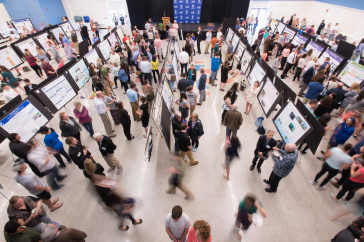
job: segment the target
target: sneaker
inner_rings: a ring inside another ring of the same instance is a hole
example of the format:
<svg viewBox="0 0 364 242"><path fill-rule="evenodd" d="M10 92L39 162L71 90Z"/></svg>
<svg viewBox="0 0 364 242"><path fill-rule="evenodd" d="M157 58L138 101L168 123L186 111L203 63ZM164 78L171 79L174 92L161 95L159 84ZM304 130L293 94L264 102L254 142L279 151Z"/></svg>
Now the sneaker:
<svg viewBox="0 0 364 242"><path fill-rule="evenodd" d="M68 175L65 175L61 176L61 178L57 181L61 181L64 180L67 176Z"/></svg>
<svg viewBox="0 0 364 242"><path fill-rule="evenodd" d="M197 149L195 146L192 151L194 152L198 150Z"/></svg>
<svg viewBox="0 0 364 242"><path fill-rule="evenodd" d="M316 186L314 187L318 190L326 190L325 186L320 187L322 186Z"/></svg>
<svg viewBox="0 0 364 242"><path fill-rule="evenodd" d="M115 169L115 167L111 168L113 167L109 167L109 169L107 171L108 173Z"/></svg>
<svg viewBox="0 0 364 242"><path fill-rule="evenodd" d="M336 198L335 194L331 193L330 196L335 203L339 202L338 201Z"/></svg>
<svg viewBox="0 0 364 242"><path fill-rule="evenodd" d="M313 185L316 185L318 183L314 181L311 181L312 186Z"/></svg>

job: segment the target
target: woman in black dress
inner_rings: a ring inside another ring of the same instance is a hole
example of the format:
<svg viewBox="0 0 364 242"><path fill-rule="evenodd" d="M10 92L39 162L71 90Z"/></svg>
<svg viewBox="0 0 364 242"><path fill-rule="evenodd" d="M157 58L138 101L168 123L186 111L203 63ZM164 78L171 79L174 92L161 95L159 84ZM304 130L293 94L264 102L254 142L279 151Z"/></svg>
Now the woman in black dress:
<svg viewBox="0 0 364 242"><path fill-rule="evenodd" d="M229 67L229 62L227 61L225 61L221 69L221 77L220 90L223 91L224 91L225 85L227 81L228 77Z"/></svg>
<svg viewBox="0 0 364 242"><path fill-rule="evenodd" d="M115 45L115 49L114 47L116 53L120 53L122 50L118 41L117 43L116 41Z"/></svg>
<svg viewBox="0 0 364 242"><path fill-rule="evenodd" d="M235 82L232 86L230 90L233 92L232 96L230 97L231 103L232 106L234 104L236 100L238 95L237 96L239 84L238 82Z"/></svg>
<svg viewBox="0 0 364 242"><path fill-rule="evenodd" d="M147 137L148 127L149 121L149 117L148 104L146 98L143 96L141 96L140 99L141 104L140 107L140 111L138 113L141 117L142 126L144 127L145 131L146 134L142 136L145 138ZM150 133L152 132L150 128Z"/></svg>
<svg viewBox="0 0 364 242"><path fill-rule="evenodd" d="M124 133L127 139L130 140L134 139L134 137L130 132L131 124L131 120L127 110L124 109L124 103L121 101L120 100L117 104L117 111L120 122L121 123L123 127Z"/></svg>

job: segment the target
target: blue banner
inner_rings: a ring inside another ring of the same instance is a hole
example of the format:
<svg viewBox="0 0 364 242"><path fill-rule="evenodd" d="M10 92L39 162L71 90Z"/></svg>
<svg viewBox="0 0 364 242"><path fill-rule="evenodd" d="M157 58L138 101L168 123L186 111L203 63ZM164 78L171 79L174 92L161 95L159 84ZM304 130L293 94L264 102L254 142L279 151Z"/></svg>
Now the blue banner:
<svg viewBox="0 0 364 242"><path fill-rule="evenodd" d="M177 22L178 23L200 23L201 8L202 4L202 0L173 0L174 18Z"/></svg>

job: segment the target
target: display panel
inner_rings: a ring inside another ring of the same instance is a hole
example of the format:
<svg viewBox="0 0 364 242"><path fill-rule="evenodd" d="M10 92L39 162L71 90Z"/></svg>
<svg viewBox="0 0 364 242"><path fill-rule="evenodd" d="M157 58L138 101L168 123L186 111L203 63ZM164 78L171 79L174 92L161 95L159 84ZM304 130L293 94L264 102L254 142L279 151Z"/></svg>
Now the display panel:
<svg viewBox="0 0 364 242"><path fill-rule="evenodd" d="M30 34L33 31L34 27L30 19L28 18L24 19L16 20L11 21L11 22L15 27L19 33L29 32Z"/></svg>
<svg viewBox="0 0 364 242"><path fill-rule="evenodd" d="M110 34L109 37L106 38L109 40L111 47L115 47L115 43L118 42L119 42L114 32Z"/></svg>
<svg viewBox="0 0 364 242"><path fill-rule="evenodd" d="M46 52L47 51L49 50L49 47L47 43L48 39L47 37L48 33L46 31L45 33L35 36L34 39L36 39Z"/></svg>
<svg viewBox="0 0 364 242"><path fill-rule="evenodd" d="M7 22L3 22L1 23L0 24L0 33L3 38L7 38L11 35L8 34L10 34L8 26L8 23Z"/></svg>
<svg viewBox="0 0 364 242"><path fill-rule="evenodd" d="M284 30L285 33L286 31L287 35L287 36L289 40L293 39L296 33L296 31L291 29L288 27L287 26Z"/></svg>
<svg viewBox="0 0 364 242"><path fill-rule="evenodd" d="M238 61L240 61L241 57L242 58L244 51L246 48L245 44L241 41L240 40L236 50L235 59Z"/></svg>
<svg viewBox="0 0 364 242"><path fill-rule="evenodd" d="M257 96L260 105L263 110L263 111L267 118L268 118L271 113L274 109L281 98L281 95L272 82L269 78L266 78L266 81Z"/></svg>
<svg viewBox="0 0 364 242"><path fill-rule="evenodd" d="M93 49L85 55L86 60L87 60L89 66L92 63L96 65L97 61L97 59L99 59L100 58L96 50L97 49Z"/></svg>
<svg viewBox="0 0 364 242"><path fill-rule="evenodd" d="M16 44L14 45L18 47L23 54L24 56L25 49L28 49L33 56L36 56L37 54L36 48L37 44L35 42L32 38L29 38Z"/></svg>
<svg viewBox="0 0 364 242"><path fill-rule="evenodd" d="M229 43L229 41L233 39L234 35L234 32L230 27L227 31L226 39L225 40L228 45Z"/></svg>
<svg viewBox="0 0 364 242"><path fill-rule="evenodd" d="M22 64L23 64L23 62L16 53L11 47L7 46L7 47L0 49L0 65L2 65L6 67L6 68L10 70Z"/></svg>
<svg viewBox="0 0 364 242"><path fill-rule="evenodd" d="M311 40L310 41L306 47L306 49L308 52L311 48L313 51L312 56L314 57L316 57L314 56L319 57L322 52L324 49L324 47L315 42L316 41Z"/></svg>
<svg viewBox="0 0 364 242"><path fill-rule="evenodd" d="M7 136L12 133L18 133L21 137L20 141L24 142L28 142L36 134L40 127L46 125L51 118L51 115L45 109L34 104L33 98L28 98L21 103L17 107L4 117L1 119L0 124L1 129L5 131L4 135Z"/></svg>
<svg viewBox="0 0 364 242"><path fill-rule="evenodd" d="M247 79L252 87L257 80L260 84L262 82L264 77L266 74L266 73L263 68L262 68L258 62L255 62L254 66L251 71Z"/></svg>
<svg viewBox="0 0 364 242"><path fill-rule="evenodd" d="M167 79L165 78L163 85L162 94L164 100L166 104L169 111L170 111L172 106L173 100L173 94L169 86Z"/></svg>
<svg viewBox="0 0 364 242"><path fill-rule="evenodd" d="M276 30L275 29L275 33L278 32L279 32L280 35L282 35L285 28L286 27L285 24L282 23L282 22L278 22L280 23L278 24Z"/></svg>
<svg viewBox="0 0 364 242"><path fill-rule="evenodd" d="M68 70L68 72L71 76L78 86L80 88L84 86L90 78L89 70L88 69L83 59L82 59L79 61L73 66Z"/></svg>
<svg viewBox="0 0 364 242"><path fill-rule="evenodd" d="M247 74L248 69L250 65L251 61L253 57L249 52L247 49L246 49L243 54L241 61L241 68L244 74Z"/></svg>
<svg viewBox="0 0 364 242"><path fill-rule="evenodd" d="M61 33L65 34L62 28L60 27L58 27L51 30L51 31L55 39L58 44L62 44L61 43L59 39L59 34Z"/></svg>
<svg viewBox="0 0 364 242"><path fill-rule="evenodd" d="M353 61L350 61L340 73L337 78L347 86L349 87L354 83L356 82L360 84L364 79L364 66L357 63Z"/></svg>
<svg viewBox="0 0 364 242"><path fill-rule="evenodd" d="M72 99L72 98L76 96L76 93L69 82L63 74L46 85L41 88L41 90L48 98L52 104L56 107L57 111L60 109ZM51 109L51 111L55 111L53 110Z"/></svg>
<svg viewBox="0 0 364 242"><path fill-rule="evenodd" d="M124 35L121 29L121 27L118 27L116 30L117 35L118 35L121 42L123 42Z"/></svg>
<svg viewBox="0 0 364 242"><path fill-rule="evenodd" d="M235 52L237 46L240 40L240 39L239 35L235 34L232 41L233 48L233 52Z"/></svg>
<svg viewBox="0 0 364 242"><path fill-rule="evenodd" d="M329 49L326 49L322 54L320 57L317 62L321 64L323 64L326 57L328 57L330 58L330 62L329 62L331 66L330 67L330 71L329 75L332 75L333 73L339 66L344 59L345 58L335 52Z"/></svg>
<svg viewBox="0 0 364 242"><path fill-rule="evenodd" d="M73 29L71 24L68 22L64 22L58 25L61 26L67 38L70 38L71 36L71 30L75 31L73 30L75 29Z"/></svg>
<svg viewBox="0 0 364 242"><path fill-rule="evenodd" d="M286 144L291 143L297 144L303 140L305 136L307 136L312 130L312 128L305 118L291 101L286 103L286 104L277 114L274 118L273 121L278 131Z"/></svg>
<svg viewBox="0 0 364 242"><path fill-rule="evenodd" d="M111 47L109 42L107 41L109 40L105 40L103 41L97 46L105 61L106 61L110 58L111 52Z"/></svg>
<svg viewBox="0 0 364 242"><path fill-rule="evenodd" d="M301 44L305 45L307 41L307 38L303 36L298 33L294 36L292 43L292 44L296 46L300 46Z"/></svg>
<svg viewBox="0 0 364 242"><path fill-rule="evenodd" d="M280 103L281 107L282 107L284 103L286 103L289 99L293 101L295 101L297 97L296 91L295 93L282 79L281 79L277 76L276 75L274 84L277 89L282 95L282 102Z"/></svg>
<svg viewBox="0 0 364 242"><path fill-rule="evenodd" d="M271 31L269 32L274 33L276 33L274 31L276 30L276 26L277 27L279 22L277 21L279 20L274 20L272 19L270 23Z"/></svg>

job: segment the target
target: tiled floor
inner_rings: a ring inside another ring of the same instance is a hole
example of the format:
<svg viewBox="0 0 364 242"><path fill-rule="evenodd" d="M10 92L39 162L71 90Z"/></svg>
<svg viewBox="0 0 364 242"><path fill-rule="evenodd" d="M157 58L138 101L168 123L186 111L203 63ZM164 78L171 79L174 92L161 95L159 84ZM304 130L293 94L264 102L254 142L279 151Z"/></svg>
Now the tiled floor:
<svg viewBox="0 0 364 242"><path fill-rule="evenodd" d="M310 241L329 241L337 232L346 227L356 216L349 215L332 222L328 218L345 206L341 203L336 204L331 201L330 194L339 191L328 183L326 191L318 191L309 183L323 164L310 153L299 157L297 164L291 174L282 180L276 194L269 194L264 191L265 185L262 180L269 177L274 162L269 158L262 167L262 174L249 170L256 143L259 136L255 131L255 119L262 115L262 110L256 101L250 115L244 115L244 122L238 133L242 146L239 159L233 162L229 182L224 179L221 163L224 159L224 147L225 127L221 126L222 103L225 92L221 92L217 86L210 87L206 102L196 110L204 126L205 134L200 140L200 148L194 154L196 160L201 161L197 166L187 167L184 183L195 195L195 200L189 201L184 200L184 195L179 191L174 195L166 195L169 165L172 157L156 128L153 135L154 145L151 161L147 163L144 152L145 148L144 130L140 123L133 122L131 129L136 138L132 141L126 141L121 125L114 127L118 136L112 139L118 147L115 154L120 160L123 166L122 174L118 176L113 172L106 176L118 182L118 190L126 196L131 196L137 198L136 218L142 218L144 222L138 226L131 226L128 232L117 231L118 219L114 213L103 210L99 204L99 199L89 181L73 163L60 172L68 175L64 182L65 186L61 190L52 192L53 197L59 197L64 204L62 208L48 215L61 224L82 230L88 234L87 241L97 242L102 241L170 241L165 231L164 220L174 205L179 204L189 216L192 222L198 219L204 219L211 224L213 242L237 241L232 231L239 201L249 192L256 193L267 212L267 216L262 227L251 226L245 238L248 241L272 241L276 242L291 241L305 242ZM28 192L13 180L14 174L11 170L13 159L6 140L0 146L0 182L3 187L1 191L8 198L14 195L28 196ZM98 150L98 146L83 129L81 137L83 143L88 146L96 161L107 167ZM93 101L77 97L89 110L92 116L95 131L105 133L102 123L94 108ZM0 229L7 220L6 210L9 202L0 195ZM203 65L206 69L210 68L210 55L195 55L195 65ZM119 100L125 101L126 107L130 109L126 96L120 88L115 91ZM245 112L244 92L238 94L239 111ZM285 81L293 90L298 91L298 84L291 82L292 74ZM267 129L276 129L271 121L274 114L263 123ZM48 124L58 132L58 115ZM35 83L41 82L33 72L30 78ZM73 110L73 103L68 103L67 110ZM92 91L89 82L86 87L88 94ZM36 140L43 142L43 136L37 135ZM323 139L321 150L326 146L327 140ZM333 119L332 127L339 122ZM274 138L281 139L277 132ZM204 41L200 47L204 48ZM228 83L226 89L232 85ZM136 79L133 73L132 80ZM175 98L179 97L175 92Z"/></svg>

